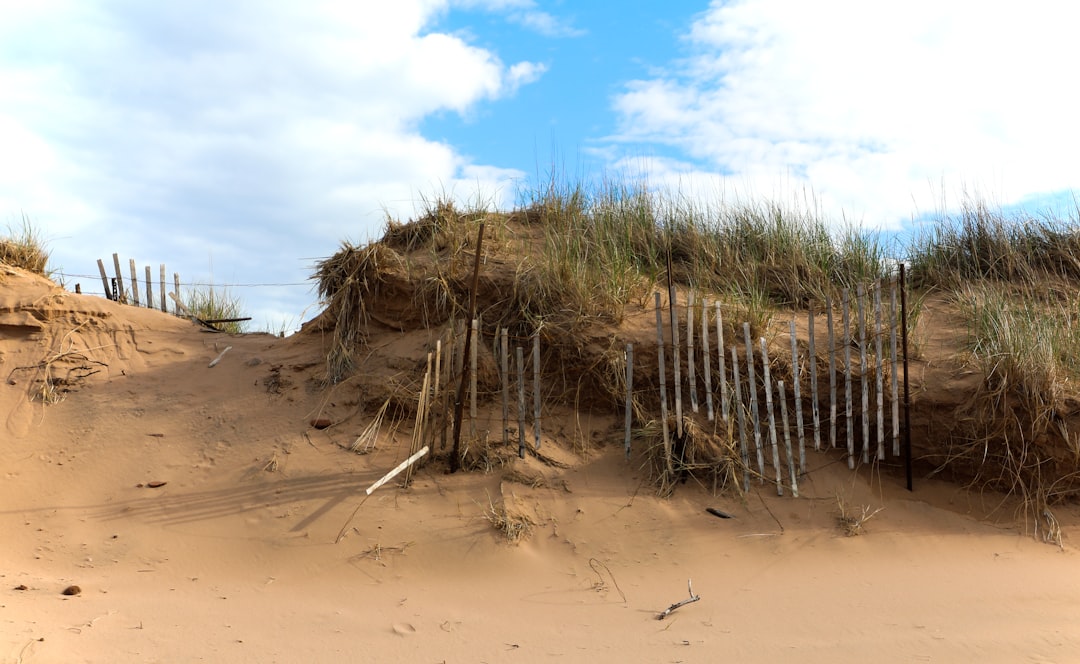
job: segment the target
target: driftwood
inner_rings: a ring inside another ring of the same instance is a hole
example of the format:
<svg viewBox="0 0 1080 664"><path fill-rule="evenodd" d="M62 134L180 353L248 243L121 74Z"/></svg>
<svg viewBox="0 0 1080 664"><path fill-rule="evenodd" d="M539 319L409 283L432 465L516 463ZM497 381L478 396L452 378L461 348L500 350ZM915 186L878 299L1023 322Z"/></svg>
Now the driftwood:
<svg viewBox="0 0 1080 664"><path fill-rule="evenodd" d="M691 580L688 580L688 589L690 596L689 598L673 604L658 615L657 619L661 621L677 609L687 604L699 601L701 597L693 593Z"/></svg>

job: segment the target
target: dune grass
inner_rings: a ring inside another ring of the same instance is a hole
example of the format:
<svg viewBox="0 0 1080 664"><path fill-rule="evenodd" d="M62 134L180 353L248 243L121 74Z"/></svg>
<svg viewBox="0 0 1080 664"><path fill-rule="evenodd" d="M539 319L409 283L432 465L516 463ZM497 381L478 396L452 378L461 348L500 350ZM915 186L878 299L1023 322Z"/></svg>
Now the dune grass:
<svg viewBox="0 0 1080 664"><path fill-rule="evenodd" d="M185 305L192 314L202 320L208 321L243 317L243 306L240 298L232 293L225 287L208 286L190 289L184 294L183 300ZM219 329L228 333L240 334L244 332L244 321L214 324Z"/></svg>
<svg viewBox="0 0 1080 664"><path fill-rule="evenodd" d="M47 274L46 268L49 258L49 254L39 230L32 223L24 213L20 218L20 225L14 226L9 224L6 235L0 237L0 263L27 270L43 276Z"/></svg>

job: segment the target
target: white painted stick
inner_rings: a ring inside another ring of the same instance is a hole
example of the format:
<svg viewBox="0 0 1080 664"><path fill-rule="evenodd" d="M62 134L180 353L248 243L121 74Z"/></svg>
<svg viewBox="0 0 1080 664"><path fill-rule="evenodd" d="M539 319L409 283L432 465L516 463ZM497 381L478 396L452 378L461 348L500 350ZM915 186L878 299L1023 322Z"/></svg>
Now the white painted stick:
<svg viewBox="0 0 1080 664"><path fill-rule="evenodd" d="M819 392L818 385L817 362L815 339L815 312L811 304L808 315L809 359L811 391L811 403L814 432L814 450L821 450L820 419Z"/></svg>
<svg viewBox="0 0 1080 664"><path fill-rule="evenodd" d="M715 322L717 333L718 363L719 385L721 401L721 412L724 422L728 421L729 411L729 393L726 375L725 358L724 348L725 348L723 332L721 306L719 300L715 304Z"/></svg>
<svg viewBox="0 0 1080 664"><path fill-rule="evenodd" d="M830 429L830 448L837 448L837 416L838 412L837 403L836 349L835 338L833 303L828 295L826 299L829 370L830 396L830 413L829 417Z"/></svg>
<svg viewBox="0 0 1080 664"><path fill-rule="evenodd" d="M679 439L683 438L683 420L681 378L681 355L677 314L677 292L673 284L669 290L670 304L669 308L672 337L674 385L674 391L676 419L676 432Z"/></svg>
<svg viewBox="0 0 1080 664"><path fill-rule="evenodd" d="M366 495L370 496L373 492L414 463L429 452L429 447L425 446L419 450L369 487L366 491Z"/></svg>
<svg viewBox="0 0 1080 664"><path fill-rule="evenodd" d="M521 346L516 346L516 360L518 383L518 427L519 449L519 457L524 459L526 450L525 435L526 406L525 397L525 377L523 349Z"/></svg>
<svg viewBox="0 0 1080 664"><path fill-rule="evenodd" d="M898 378L897 311L897 282L895 277L891 279L890 310L889 317L890 325L891 394L892 416L892 448L894 457L900 457Z"/></svg>

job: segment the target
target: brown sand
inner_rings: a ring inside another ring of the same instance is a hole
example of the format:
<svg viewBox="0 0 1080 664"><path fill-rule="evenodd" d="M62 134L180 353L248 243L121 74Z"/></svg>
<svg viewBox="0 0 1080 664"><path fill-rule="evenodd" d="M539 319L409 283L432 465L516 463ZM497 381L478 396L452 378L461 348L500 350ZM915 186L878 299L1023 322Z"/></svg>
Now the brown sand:
<svg viewBox="0 0 1080 664"><path fill-rule="evenodd" d="M307 662L334 661L480 662L778 662L1067 662L1080 660L1080 560L1069 542L1079 520L1075 508L1058 508L1065 546L1046 545L1030 535L1010 502L920 478L910 494L895 469L849 471L836 453L812 453L798 500L756 484L745 500L689 482L668 499L658 499L638 466L622 458L617 422L592 417L584 426L597 436L583 456L545 440L551 454L573 462L563 470L530 458L513 468L544 481L536 488L506 476L510 468L447 475L439 462L423 467L408 490L393 480L361 505L364 489L407 456L408 429L385 430L372 453L360 456L346 450L372 416L369 400L354 384L318 389L325 349L320 334L227 336L204 333L185 320L62 291L46 281L0 266L0 658L0 662ZM510 545L487 517L502 505L533 520L531 536ZM836 525L839 498L849 511L877 510L860 536L846 537ZM688 579L700 599L657 621L661 610L688 597ZM552 416L550 431L574 431L582 422ZM55 391L42 403L46 363ZM335 423L323 431L307 425L321 415ZM705 513L708 506L733 514L726 521ZM214 368L206 366L227 346L233 347Z"/></svg>

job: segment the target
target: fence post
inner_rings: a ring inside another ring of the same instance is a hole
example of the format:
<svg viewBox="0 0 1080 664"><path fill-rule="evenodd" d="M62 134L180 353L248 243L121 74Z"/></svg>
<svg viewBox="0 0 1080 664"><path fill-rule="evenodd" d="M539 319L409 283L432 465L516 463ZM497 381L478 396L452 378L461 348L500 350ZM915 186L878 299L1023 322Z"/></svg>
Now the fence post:
<svg viewBox="0 0 1080 664"><path fill-rule="evenodd" d="M706 396L707 415L707 419L711 422L715 420L713 401L710 355L708 316L708 297L703 295L702 302L702 328L701 332L702 338L702 349L704 380ZM723 354L722 345L719 348L721 357Z"/></svg>
<svg viewBox="0 0 1080 664"><path fill-rule="evenodd" d="M751 339L749 322L744 322L743 327L746 350L748 389L751 408L751 417L756 451L761 483L764 484L764 462L759 417L759 405L754 364L753 345Z"/></svg>
<svg viewBox="0 0 1080 664"><path fill-rule="evenodd" d="M779 450L772 394L770 363L765 338L759 337L763 367L763 379L766 398L766 407L768 418L770 438L770 442L772 449L772 461L775 469L777 494L783 496L783 491L779 455Z"/></svg>
<svg viewBox="0 0 1080 664"><path fill-rule="evenodd" d="M151 267L147 264L145 267L146 297L146 306L151 309L153 308L152 287Z"/></svg>
<svg viewBox="0 0 1080 664"><path fill-rule="evenodd" d="M159 285L161 305L160 309L162 313L167 313L166 293L165 284L166 272L164 262L160 266L160 278Z"/></svg>
<svg viewBox="0 0 1080 664"><path fill-rule="evenodd" d="M796 330L796 324L794 318L790 322L790 330L792 358L793 382L793 394L796 413L796 430L798 439L799 455L799 468L801 472L805 472L806 463L805 452L804 422L802 413L800 368L798 358ZM786 411L786 404L781 408ZM785 431L787 426L785 421Z"/></svg>
<svg viewBox="0 0 1080 664"><path fill-rule="evenodd" d="M117 253L113 253L113 259L117 283L117 302L126 303L127 299L123 283L123 278Z"/></svg>
<svg viewBox="0 0 1080 664"><path fill-rule="evenodd" d="M97 263L102 281L106 299L112 300L111 290L107 274L102 260L97 258Z"/></svg>
<svg viewBox="0 0 1080 664"><path fill-rule="evenodd" d="M625 449L626 459L629 460L631 455L631 435L632 413L633 389L633 344L629 342L626 346L626 380L625 429Z"/></svg>
<svg viewBox="0 0 1080 664"><path fill-rule="evenodd" d="M502 327L500 334L500 361L502 377L502 408L503 430L502 438L504 445L508 445L509 441L508 437L509 415L509 394L508 361L509 350L508 343L508 328Z"/></svg>
<svg viewBox="0 0 1080 664"><path fill-rule="evenodd" d="M884 427L884 416L883 373L884 369L881 289L880 281L874 287L875 327L875 351L877 424L877 460L885 460Z"/></svg>
<svg viewBox="0 0 1080 664"><path fill-rule="evenodd" d="M666 386L666 376L664 346L662 312L661 296L658 291L654 292L656 311L656 321L658 352L658 360L662 427L665 463L665 468L669 478L673 477L674 473L672 461L670 431L669 432Z"/></svg>
<svg viewBox="0 0 1080 664"><path fill-rule="evenodd" d="M695 299L694 293L692 290L688 293L687 302L687 349L688 379L692 411L698 414L699 408L696 381L694 344L694 334L693 317Z"/></svg>
<svg viewBox="0 0 1080 664"><path fill-rule="evenodd" d="M714 303L715 309L715 322L717 333L718 363L718 369L720 386L721 408L722 419L727 423L729 414L729 395L726 376L725 358L725 354L724 350L725 346L723 333L721 305L719 301Z"/></svg>
<svg viewBox="0 0 1080 664"><path fill-rule="evenodd" d="M817 360L815 340L815 311L811 303L808 316L809 354L810 379L811 387L811 402L814 433L814 450L821 450L820 421L820 408L818 400L818 387Z"/></svg>
<svg viewBox="0 0 1080 664"><path fill-rule="evenodd" d="M864 285L858 284L857 290L858 329L859 333L862 400L861 399L862 411L861 419L862 427L862 463L869 463L869 448L870 444L869 423L869 392L866 331L865 310L865 302L866 294Z"/></svg>
<svg viewBox="0 0 1080 664"><path fill-rule="evenodd" d="M733 406L736 411L739 429L740 450L743 467L743 491L749 491L749 456L747 446L747 439L744 407L742 402L738 361L738 354L736 346L732 346L730 350L732 361L734 396Z"/></svg>
<svg viewBox="0 0 1080 664"><path fill-rule="evenodd" d="M541 401L542 397L541 393L540 362L540 346L539 333L537 330L533 336L533 353L534 397L534 425L535 449L539 450L541 446Z"/></svg>
<svg viewBox="0 0 1080 664"><path fill-rule="evenodd" d="M850 322L850 311L849 290L845 287L842 294L843 335L845 364L845 409L847 428L847 448L849 469L854 469L855 465L853 413L852 394L851 337Z"/></svg>
<svg viewBox="0 0 1080 664"><path fill-rule="evenodd" d="M135 259L129 259L129 263L131 278L132 304L137 307L140 306L140 302L138 284L138 279Z"/></svg>
<svg viewBox="0 0 1080 664"><path fill-rule="evenodd" d="M778 381L778 389L784 435L785 449L787 457L793 497L798 498L798 483L796 470L793 455L791 438L789 428L789 424L784 381Z"/></svg>

